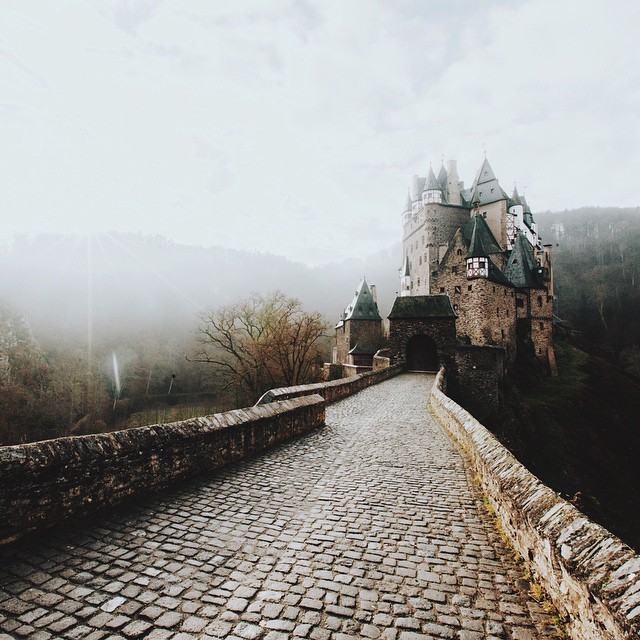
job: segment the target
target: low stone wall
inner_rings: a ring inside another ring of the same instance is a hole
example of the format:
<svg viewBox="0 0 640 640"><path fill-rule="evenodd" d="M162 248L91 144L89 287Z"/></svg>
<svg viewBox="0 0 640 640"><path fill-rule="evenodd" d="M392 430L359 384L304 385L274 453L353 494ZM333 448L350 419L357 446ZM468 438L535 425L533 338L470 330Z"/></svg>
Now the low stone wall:
<svg viewBox="0 0 640 640"><path fill-rule="evenodd" d="M542 585L565 620L568 633L576 640L628 640L640 638L640 556L611 533L593 522L536 478L482 425L441 391L444 381L444 371L440 370L431 393L430 404L434 414L468 455L484 490L514 547L523 558L538 581Z"/></svg>
<svg viewBox="0 0 640 640"><path fill-rule="evenodd" d="M10 542L30 531L47 527L71 518L117 504L128 498L162 488L177 480L216 469L228 463L253 454L324 424L325 402L318 394L169 424L149 426L103 434L61 438L29 444L0 448L0 544Z"/></svg>
<svg viewBox="0 0 640 640"><path fill-rule="evenodd" d="M402 373L405 368L401 365L395 365L390 367L340 379L317 383L280 388L269 390L257 401L256 406L282 400L314 394L320 394L329 404L355 393L369 386L373 385Z"/></svg>

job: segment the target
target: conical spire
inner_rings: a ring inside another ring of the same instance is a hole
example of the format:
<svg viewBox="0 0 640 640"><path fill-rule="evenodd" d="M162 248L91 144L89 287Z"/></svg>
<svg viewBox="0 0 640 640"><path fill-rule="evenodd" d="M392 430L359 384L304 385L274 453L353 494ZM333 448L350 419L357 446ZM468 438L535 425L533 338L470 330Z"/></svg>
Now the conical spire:
<svg viewBox="0 0 640 640"><path fill-rule="evenodd" d="M410 272L409 259L406 255L401 272L401 278L404 277L410 277Z"/></svg>
<svg viewBox="0 0 640 640"><path fill-rule="evenodd" d="M514 187L511 199L513 205L523 205L522 200L518 192L517 187L514 182Z"/></svg>
<svg viewBox="0 0 640 640"><path fill-rule="evenodd" d="M435 190L441 191L442 188L437 179L435 175L431 166L430 166L428 175L425 184L424 191L428 191Z"/></svg>
<svg viewBox="0 0 640 640"><path fill-rule="evenodd" d="M437 180L439 184L442 189L445 189L447 185L448 175L447 171L444 166L444 164L442 164L439 171L437 178Z"/></svg>
<svg viewBox="0 0 640 640"><path fill-rule="evenodd" d="M410 193L408 189L407 198L404 211L409 213L412 209L412 201Z"/></svg>
<svg viewBox="0 0 640 640"><path fill-rule="evenodd" d="M475 216L473 219L473 227L469 249L466 257L469 258L483 257L488 258L488 254L482 241L481 235L481 231L479 231L479 222L480 216Z"/></svg>

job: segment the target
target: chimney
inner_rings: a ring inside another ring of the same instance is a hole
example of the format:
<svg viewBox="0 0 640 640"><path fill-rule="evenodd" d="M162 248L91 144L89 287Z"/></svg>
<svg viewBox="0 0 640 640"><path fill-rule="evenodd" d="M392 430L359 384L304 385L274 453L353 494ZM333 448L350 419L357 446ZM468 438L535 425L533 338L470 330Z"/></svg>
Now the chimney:
<svg viewBox="0 0 640 640"><path fill-rule="evenodd" d="M373 301L377 306L377 296L376 285L370 285L370 289Z"/></svg>

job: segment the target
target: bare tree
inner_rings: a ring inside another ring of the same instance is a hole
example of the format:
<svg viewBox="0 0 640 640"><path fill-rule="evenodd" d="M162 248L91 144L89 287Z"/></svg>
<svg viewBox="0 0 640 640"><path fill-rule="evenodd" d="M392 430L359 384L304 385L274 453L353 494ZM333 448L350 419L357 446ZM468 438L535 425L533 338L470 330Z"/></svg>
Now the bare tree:
<svg viewBox="0 0 640 640"><path fill-rule="evenodd" d="M247 400L253 401L270 388L306 383L318 380L320 376L318 364L322 362L322 346L328 325L318 312L305 312L299 300L291 298L279 291L265 296L255 294L242 301L204 314L198 333L197 341L198 347L190 361L207 363L215 366L226 387L234 386L241 391Z"/></svg>

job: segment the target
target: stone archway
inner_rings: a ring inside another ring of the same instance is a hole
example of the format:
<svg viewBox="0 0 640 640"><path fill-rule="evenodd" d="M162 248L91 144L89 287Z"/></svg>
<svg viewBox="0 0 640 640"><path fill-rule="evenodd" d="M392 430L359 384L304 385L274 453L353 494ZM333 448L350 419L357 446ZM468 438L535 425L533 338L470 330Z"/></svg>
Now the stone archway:
<svg viewBox="0 0 640 640"><path fill-rule="evenodd" d="M406 345L406 362L408 371L437 371L439 367L438 352L436 343L430 336L421 334L411 337Z"/></svg>

